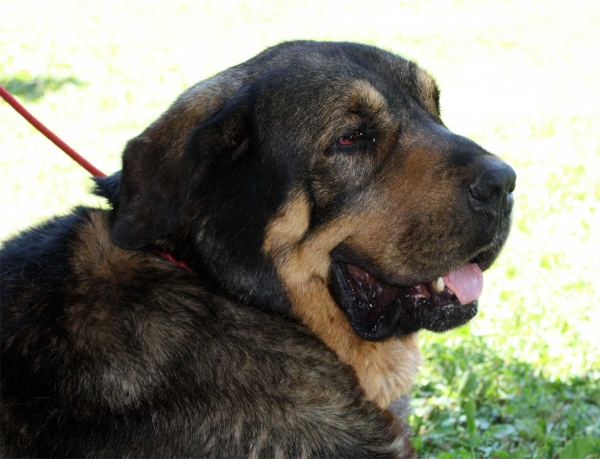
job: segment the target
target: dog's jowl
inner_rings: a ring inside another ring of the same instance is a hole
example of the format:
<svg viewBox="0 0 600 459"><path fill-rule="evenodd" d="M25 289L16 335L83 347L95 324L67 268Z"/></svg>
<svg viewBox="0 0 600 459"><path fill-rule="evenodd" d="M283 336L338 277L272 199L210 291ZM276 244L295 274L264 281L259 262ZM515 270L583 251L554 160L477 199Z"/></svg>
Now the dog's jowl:
<svg viewBox="0 0 600 459"><path fill-rule="evenodd" d="M415 64L377 48L349 43L288 42L274 47L185 91L160 118L125 146L122 171L97 183L97 193L109 200L111 210L82 207L4 242L1 255L1 336L1 457L413 457L406 423L389 412L390 403L408 393L421 360L416 341L417 330L446 331L475 317L485 271L497 257L508 235L516 175L508 165L473 142L448 130L440 117L439 92L433 79Z"/></svg>

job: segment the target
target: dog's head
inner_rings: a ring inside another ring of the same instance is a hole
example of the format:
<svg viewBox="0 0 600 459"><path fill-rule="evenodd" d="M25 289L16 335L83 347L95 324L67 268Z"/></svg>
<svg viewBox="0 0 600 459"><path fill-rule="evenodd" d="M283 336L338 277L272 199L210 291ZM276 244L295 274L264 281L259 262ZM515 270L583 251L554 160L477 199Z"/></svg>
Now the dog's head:
<svg viewBox="0 0 600 459"><path fill-rule="evenodd" d="M134 249L157 243L211 279L220 289L236 299L298 318L340 354L353 343L393 341L423 328L439 332L465 323L476 314L483 272L495 260L508 235L516 174L508 165L473 142L448 130L440 119L439 92L433 79L415 64L377 48L349 43L290 42L279 45L186 91L162 117L126 146L119 194L113 214L111 237L118 246Z"/></svg>

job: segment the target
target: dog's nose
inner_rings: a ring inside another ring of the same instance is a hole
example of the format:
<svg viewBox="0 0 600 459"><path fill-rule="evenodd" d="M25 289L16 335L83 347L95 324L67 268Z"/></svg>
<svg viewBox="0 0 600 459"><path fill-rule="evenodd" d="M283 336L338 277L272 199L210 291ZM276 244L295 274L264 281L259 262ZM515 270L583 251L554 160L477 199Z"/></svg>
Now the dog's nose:
<svg viewBox="0 0 600 459"><path fill-rule="evenodd" d="M513 199L512 192L514 191L516 182L516 173L509 165L495 158L485 161L478 174L469 186L469 190L473 206L476 211L480 211L488 213L497 214L501 216L510 214L513 206Z"/></svg>

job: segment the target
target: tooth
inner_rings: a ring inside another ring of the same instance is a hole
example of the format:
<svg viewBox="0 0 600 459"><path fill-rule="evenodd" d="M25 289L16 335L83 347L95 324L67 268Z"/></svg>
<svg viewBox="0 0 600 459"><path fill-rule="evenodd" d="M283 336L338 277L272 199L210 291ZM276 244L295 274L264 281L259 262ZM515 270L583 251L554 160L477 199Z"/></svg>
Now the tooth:
<svg viewBox="0 0 600 459"><path fill-rule="evenodd" d="M445 285L444 281L442 277L439 277L436 281L432 282L432 285L435 290L440 293L444 291L445 287Z"/></svg>

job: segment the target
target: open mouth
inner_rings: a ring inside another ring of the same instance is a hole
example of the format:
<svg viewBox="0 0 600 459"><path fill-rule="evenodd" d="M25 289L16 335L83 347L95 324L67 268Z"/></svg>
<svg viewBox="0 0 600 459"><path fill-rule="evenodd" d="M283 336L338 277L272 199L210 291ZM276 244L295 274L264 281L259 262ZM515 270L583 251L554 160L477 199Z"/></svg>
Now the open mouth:
<svg viewBox="0 0 600 459"><path fill-rule="evenodd" d="M481 269L475 262L467 264L434 280L409 286L399 286L387 284L365 270L353 264L340 262L334 264L332 280L330 288L337 303L345 313L356 333L364 339L374 341L384 339L393 335L397 336L412 333L423 328L433 331L445 331L464 324L477 314L477 300L481 294L483 286L483 277Z"/></svg>

